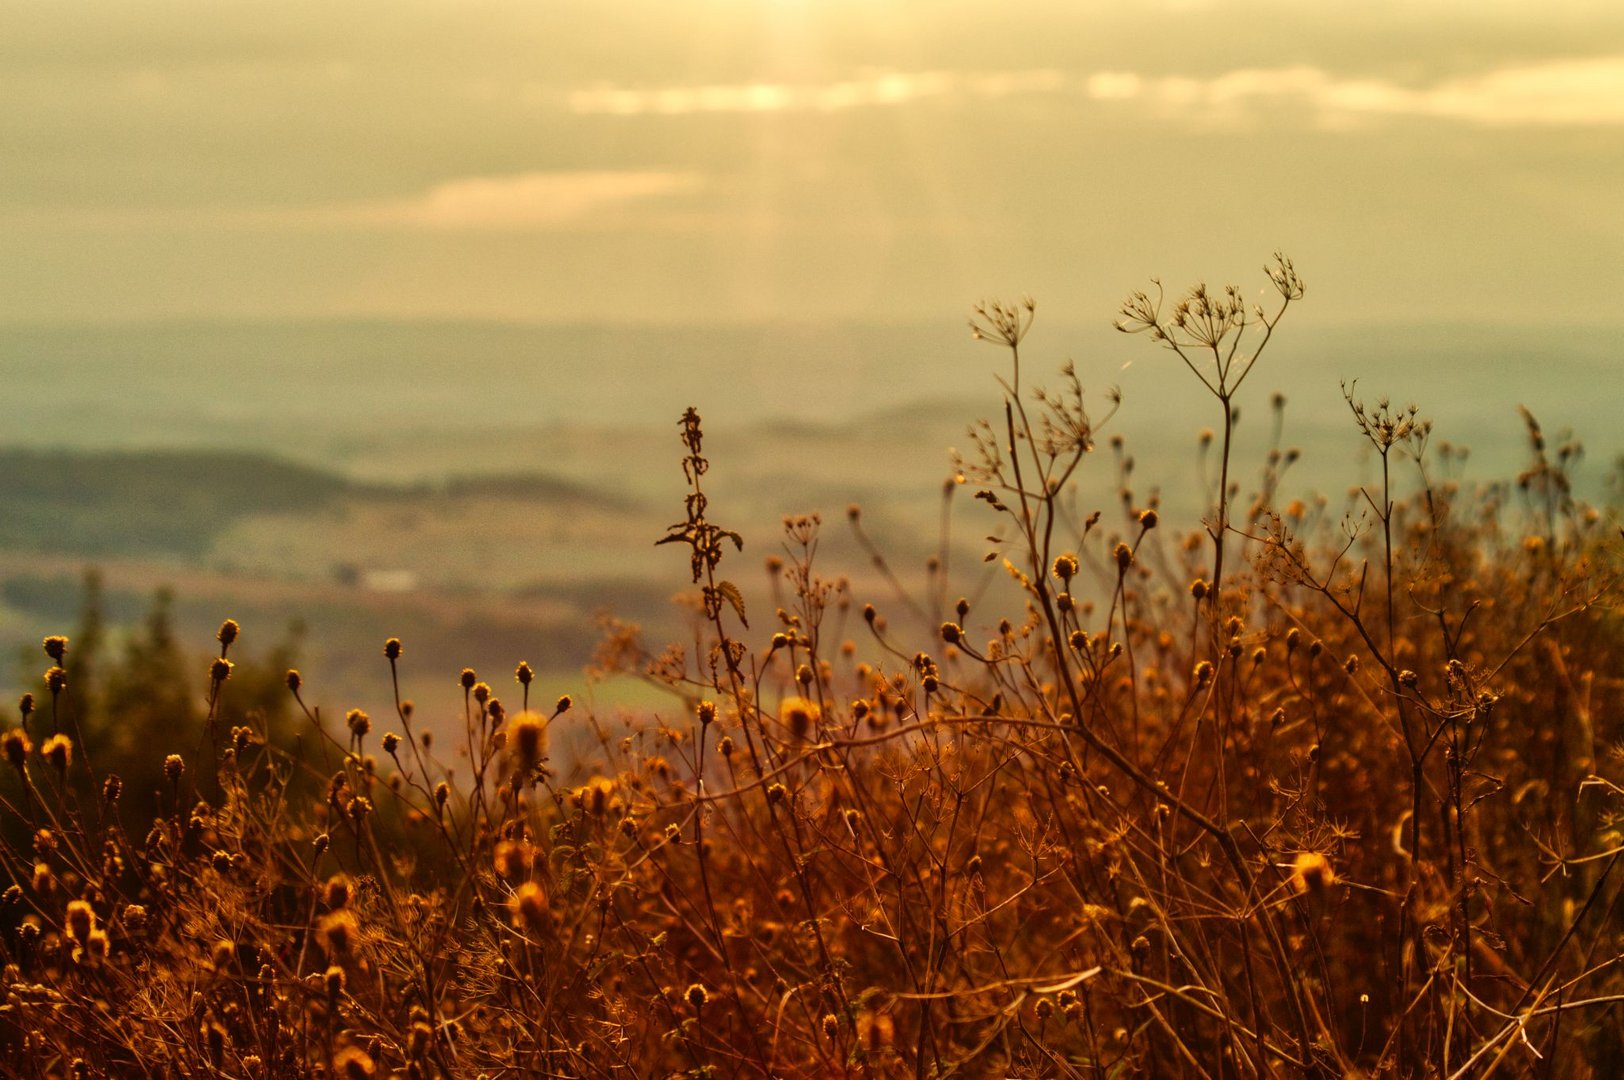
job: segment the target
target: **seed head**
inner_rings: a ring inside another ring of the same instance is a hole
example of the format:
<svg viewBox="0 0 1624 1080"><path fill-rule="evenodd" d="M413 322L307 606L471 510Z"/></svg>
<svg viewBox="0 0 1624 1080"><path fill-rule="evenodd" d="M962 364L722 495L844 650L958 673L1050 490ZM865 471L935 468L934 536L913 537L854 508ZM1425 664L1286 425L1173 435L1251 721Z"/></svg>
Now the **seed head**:
<svg viewBox="0 0 1624 1080"><path fill-rule="evenodd" d="M358 708L349 710L346 715L346 724L352 735L363 737L371 731L371 723L369 715L364 711Z"/></svg>
<svg viewBox="0 0 1624 1080"><path fill-rule="evenodd" d="M559 697L555 705L555 715L560 715L569 711L573 705L573 700L570 695L566 694Z"/></svg>
<svg viewBox="0 0 1624 1080"><path fill-rule="evenodd" d="M1113 557L1120 571L1124 571L1130 567L1134 560L1134 554L1132 549L1127 543L1119 542L1113 550Z"/></svg>
<svg viewBox="0 0 1624 1080"><path fill-rule="evenodd" d="M335 964L326 969L323 979L325 989L329 997L335 998L343 992L346 982L346 976L343 968Z"/></svg>
<svg viewBox="0 0 1624 1080"><path fill-rule="evenodd" d="M53 666L44 673L44 683L54 697L67 687L67 672L59 666Z"/></svg>
<svg viewBox="0 0 1624 1080"><path fill-rule="evenodd" d="M1075 555L1068 553L1055 558L1052 569L1054 576L1064 582L1068 582L1079 572L1079 561Z"/></svg>
<svg viewBox="0 0 1624 1080"><path fill-rule="evenodd" d="M507 746L521 775L528 775L540 761L546 750L546 720L535 712L525 711L516 715L509 726Z"/></svg>
<svg viewBox="0 0 1624 1080"><path fill-rule="evenodd" d="M223 658L217 658L211 662L210 674L212 683L219 684L230 678L233 667L232 662Z"/></svg>
<svg viewBox="0 0 1624 1080"><path fill-rule="evenodd" d="M66 636L54 635L43 638L43 647L48 657L56 664L60 665L64 658L69 640Z"/></svg>
<svg viewBox="0 0 1624 1080"><path fill-rule="evenodd" d="M167 756L164 763L164 774L171 784L178 784L185 771L185 763L181 755L172 753Z"/></svg>
<svg viewBox="0 0 1624 1080"><path fill-rule="evenodd" d="M469 668L464 668L461 673L459 679L460 684L465 691L471 691L474 687L477 681L477 676L473 669Z"/></svg>
<svg viewBox="0 0 1624 1080"><path fill-rule="evenodd" d="M509 900L509 911L513 926L517 929L533 933L545 930L551 923L551 913L546 894L540 885L534 882L525 882L516 889Z"/></svg>
<svg viewBox="0 0 1624 1080"><path fill-rule="evenodd" d="M685 998L688 1004L697 1012L703 1009L708 999L708 993L703 984L697 982L690 985L686 991Z"/></svg>
<svg viewBox="0 0 1624 1080"><path fill-rule="evenodd" d="M1311 892L1317 894L1336 883L1337 877L1327 858L1323 854L1316 852L1302 852L1294 860L1289 881L1294 889L1299 895Z"/></svg>
<svg viewBox="0 0 1624 1080"><path fill-rule="evenodd" d="M403 651L400 639L393 637L386 640L384 647L384 654L388 660L394 661L399 659Z"/></svg>
<svg viewBox="0 0 1624 1080"><path fill-rule="evenodd" d="M359 1047L350 1046L339 1052L333 1059L335 1072L344 1080L371 1080L376 1074L376 1065L372 1058Z"/></svg>
<svg viewBox="0 0 1624 1080"><path fill-rule="evenodd" d="M236 620L229 618L223 621L217 632L217 639L223 648L228 648L238 638L240 631L240 626Z"/></svg>
<svg viewBox="0 0 1624 1080"><path fill-rule="evenodd" d="M83 944L96 926L96 919L94 911L88 903L82 900L74 900L67 905L65 927L68 937L79 944Z"/></svg>
<svg viewBox="0 0 1624 1080"><path fill-rule="evenodd" d="M530 685L534 678L534 672L530 665L526 662L521 661L518 665L515 673L516 681L526 687Z"/></svg>
<svg viewBox="0 0 1624 1080"><path fill-rule="evenodd" d="M27 755L32 751L33 747L25 732L19 729L11 729L0 735L0 748L11 765L20 772L24 769Z"/></svg>
<svg viewBox="0 0 1624 1080"><path fill-rule="evenodd" d="M289 690L297 695L302 685L302 677L297 669L289 669L286 674L286 684Z"/></svg>
<svg viewBox="0 0 1624 1080"><path fill-rule="evenodd" d="M41 748L41 753L50 764L61 774L65 774L71 763L73 748L72 742L66 735L59 734L49 737Z"/></svg>
<svg viewBox="0 0 1624 1080"><path fill-rule="evenodd" d="M384 734L382 738L382 747L385 753L392 756L397 752L400 742L400 736L392 730Z"/></svg>
<svg viewBox="0 0 1624 1080"><path fill-rule="evenodd" d="M347 909L340 909L323 916L317 925L317 937L329 957L346 955L354 944L357 926L354 915Z"/></svg>

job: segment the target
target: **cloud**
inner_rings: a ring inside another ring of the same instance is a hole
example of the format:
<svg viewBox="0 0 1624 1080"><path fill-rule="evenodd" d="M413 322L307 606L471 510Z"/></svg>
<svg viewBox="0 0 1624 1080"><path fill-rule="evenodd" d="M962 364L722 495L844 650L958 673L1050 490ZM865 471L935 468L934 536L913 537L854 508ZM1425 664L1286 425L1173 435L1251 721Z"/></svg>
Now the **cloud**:
<svg viewBox="0 0 1624 1080"><path fill-rule="evenodd" d="M1222 115L1236 115L1249 106L1274 102L1307 106L1324 122L1337 123L1359 118L1411 116L1463 122L1485 126L1567 126L1624 124L1624 55L1512 66L1419 88L1379 79L1337 77L1317 67L1302 65L1265 69L1242 69L1207 79L1173 76L1146 78L1129 72L1098 72L1083 83L1088 96L1099 101L1144 101L1180 110L1203 109Z"/></svg>
<svg viewBox="0 0 1624 1080"><path fill-rule="evenodd" d="M542 229L590 221L594 216L608 214L632 204L698 190L704 183L697 174L656 170L637 171L589 171L535 172L505 176L464 177L442 183L417 196L324 208L314 212L320 218L337 223L402 226L443 230L509 230Z"/></svg>
<svg viewBox="0 0 1624 1080"><path fill-rule="evenodd" d="M868 71L848 79L817 83L761 82L641 88L602 82L567 92L565 99L568 109L576 114L625 116L656 115L680 116L709 113L828 112L859 108L892 107L930 99L961 97L996 99L1020 94L1049 93L1065 89L1069 79L1053 68L1015 71L968 73L937 71L902 72L890 70Z"/></svg>
<svg viewBox="0 0 1624 1080"><path fill-rule="evenodd" d="M1311 65L1240 69L1207 78L1177 75L1150 76L1130 71L1100 71L1078 76L1054 69L976 72L870 70L848 79L823 82L761 82L641 87L602 82L568 91L564 98L567 109L581 115L636 116L682 116L711 113L831 112L859 108L891 107L932 100L998 99L1018 95L1076 94L1101 103L1143 102L1177 111L1200 110L1210 116L1241 118L1261 107L1280 104L1309 108L1326 125L1371 118L1412 116L1487 126L1624 125L1624 54L1591 58L1566 58L1497 69L1417 87L1385 79L1339 75Z"/></svg>
<svg viewBox="0 0 1624 1080"><path fill-rule="evenodd" d="M157 207L26 207L0 211L0 224L18 227L61 227L102 231L308 229L412 229L452 232L516 232L589 227L602 223L625 225L624 214L634 207L701 190L708 182L698 173L663 170L537 171L513 175L461 177L438 184L418 194L396 198L333 202L317 205L232 208Z"/></svg>

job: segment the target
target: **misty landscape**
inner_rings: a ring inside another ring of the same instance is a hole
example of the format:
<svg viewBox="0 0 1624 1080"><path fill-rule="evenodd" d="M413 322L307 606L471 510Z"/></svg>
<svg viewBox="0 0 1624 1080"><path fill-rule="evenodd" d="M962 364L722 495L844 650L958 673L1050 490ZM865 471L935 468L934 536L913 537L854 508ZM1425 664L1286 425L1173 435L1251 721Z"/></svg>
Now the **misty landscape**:
<svg viewBox="0 0 1624 1080"><path fill-rule="evenodd" d="M1031 0L994 9L960 0L286 0L0 1L0 1059L0 1076L29 1080L518 1080L524 1078L1466 1080L1624 1076L1624 398L1624 8L1611 0L1381 0L1342 6L1263 0Z"/></svg>

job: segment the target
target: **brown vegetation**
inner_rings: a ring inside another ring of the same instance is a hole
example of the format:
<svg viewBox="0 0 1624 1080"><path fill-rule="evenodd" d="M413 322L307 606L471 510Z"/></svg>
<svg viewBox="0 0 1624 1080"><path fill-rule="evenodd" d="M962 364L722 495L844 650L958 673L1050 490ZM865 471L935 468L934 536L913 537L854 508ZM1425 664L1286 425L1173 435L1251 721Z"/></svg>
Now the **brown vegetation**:
<svg viewBox="0 0 1624 1080"><path fill-rule="evenodd" d="M501 690L463 672L464 737L446 747L415 727L413 704L327 726L288 673L303 732L225 714L236 686L229 620L207 673L200 745L146 746L149 791L120 782L74 724L74 643L46 638L50 671L3 740L7 817L26 823L4 852L11 885L0 900L0 1068L19 1076L1352 1076L1617 1075L1624 1063L1618 898L1621 692L1617 525L1572 494L1573 444L1551 448L1530 416L1531 465L1513 484L1468 488L1418 412L1348 396L1354 427L1382 468L1344 517L1328 501L1275 503L1292 451L1271 452L1256 492L1243 494L1231 456L1236 394L1303 284L1288 260L1276 260L1270 309L1248 307L1236 290L1131 297L1121 322L1182 359L1215 400L1217 477L1206 520L1183 532L1130 491L1121 454L1114 509L1079 508L1077 478L1093 452L1096 426L1071 370L1056 391L1023 391L1020 362L1033 304L980 307L972 326L1012 359L1001 416L978 427L958 480L974 490L1011 587L952 604L941 564L929 594L864 606L815 566L820 520L794 517L771 567L779 608L763 615L726 574L744 540L711 520L699 415L682 418L687 513L661 542L685 547L696 595L693 640L651 654L627 625L603 643L601 667L636 672L674 691L674 709L636 721L581 714L567 696L542 705L528 664ZM392 638L380 660L394 672L411 654Z"/></svg>

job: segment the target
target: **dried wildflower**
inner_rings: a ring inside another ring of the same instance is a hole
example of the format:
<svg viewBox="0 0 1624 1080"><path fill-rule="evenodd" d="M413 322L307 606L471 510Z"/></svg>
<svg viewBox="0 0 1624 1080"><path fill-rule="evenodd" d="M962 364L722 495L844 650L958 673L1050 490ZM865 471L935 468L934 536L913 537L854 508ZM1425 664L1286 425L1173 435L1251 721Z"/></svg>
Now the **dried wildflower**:
<svg viewBox="0 0 1624 1080"><path fill-rule="evenodd" d="M1195 665L1194 674L1195 681L1198 688L1203 688L1212 680L1214 667L1210 661L1202 660Z"/></svg>
<svg viewBox="0 0 1624 1080"><path fill-rule="evenodd" d="M573 700L570 695L564 694L559 697L555 704L555 715L560 715L568 712L573 707Z"/></svg>
<svg viewBox="0 0 1624 1080"><path fill-rule="evenodd" d="M1313 893L1317 894L1336 883L1337 875L1326 857L1322 853L1305 851L1298 855L1293 863L1289 881L1295 892L1299 894Z"/></svg>
<svg viewBox="0 0 1624 1080"><path fill-rule="evenodd" d="M1138 516L1138 521L1142 530L1147 531L1155 528L1160 520L1155 509L1144 509Z"/></svg>
<svg viewBox="0 0 1624 1080"><path fill-rule="evenodd" d="M528 777L546 753L546 719L534 712L526 711L516 715L509 724L506 746L521 777Z"/></svg>
<svg viewBox="0 0 1624 1080"><path fill-rule="evenodd" d="M216 658L211 664L210 674L212 682L216 684L222 683L230 678L234 666L231 661L221 658Z"/></svg>
<svg viewBox="0 0 1624 1080"><path fill-rule="evenodd" d="M526 662L521 661L517 666L515 673L516 681L523 686L528 687L532 682L534 678L534 672L531 666Z"/></svg>
<svg viewBox="0 0 1624 1080"><path fill-rule="evenodd" d="M443 809L449 800L451 792L449 784L441 780L436 786L434 793L435 802L438 808Z"/></svg>
<svg viewBox="0 0 1624 1080"><path fill-rule="evenodd" d="M354 945L358 928L355 917L348 909L344 908L332 912L324 916L317 924L317 939L329 956L342 956L348 954Z"/></svg>
<svg viewBox="0 0 1624 1080"><path fill-rule="evenodd" d="M240 626L236 620L229 618L223 621L217 632L216 638L223 648L227 648L239 638Z"/></svg>
<svg viewBox="0 0 1624 1080"><path fill-rule="evenodd" d="M363 710L357 708L349 710L346 714L346 724L351 734L357 737L363 737L371 731L371 721L369 715Z"/></svg>
<svg viewBox="0 0 1624 1080"><path fill-rule="evenodd" d="M780 720L797 739L805 739L821 717L821 711L817 703L801 696L789 696L780 701L779 715Z"/></svg>
<svg viewBox="0 0 1624 1080"><path fill-rule="evenodd" d="M78 962L93 967L98 966L106 960L110 950L110 940L108 934L104 931L97 929L89 932L80 946L74 950L73 959Z"/></svg>
<svg viewBox="0 0 1624 1080"><path fill-rule="evenodd" d="M504 879L514 881L529 874L533 861L533 849L528 842L521 840L503 840L496 845L493 855L493 863L497 874Z"/></svg>
<svg viewBox="0 0 1624 1080"><path fill-rule="evenodd" d="M65 774L71 764L73 744L67 735L57 734L48 738L41 748L41 754L52 767L60 774Z"/></svg>
<svg viewBox="0 0 1624 1080"><path fill-rule="evenodd" d="M1113 548L1113 558L1120 571L1125 571L1131 566L1134 560L1134 554L1132 548L1126 543L1120 542Z"/></svg>
<svg viewBox="0 0 1624 1080"><path fill-rule="evenodd" d="M697 982L689 985L684 998L690 1006L697 1012L703 1009L708 999L708 993L703 984Z"/></svg>
<svg viewBox="0 0 1624 1080"><path fill-rule="evenodd" d="M540 885L534 882L525 882L516 889L509 899L508 907L514 928L531 933L541 932L551 925L551 913L546 894Z"/></svg>
<svg viewBox="0 0 1624 1080"><path fill-rule="evenodd" d="M345 907L349 904L352 893L351 885L345 875L333 875L325 884L323 890L323 901L329 909L340 909Z"/></svg>
<svg viewBox="0 0 1624 1080"><path fill-rule="evenodd" d="M376 1075L376 1066L372 1058L364 1051L358 1047L350 1046L339 1052L333 1059L335 1072L344 1080L369 1080Z"/></svg>
<svg viewBox="0 0 1624 1080"><path fill-rule="evenodd" d="M173 784L178 784L184 773L185 769L184 759L178 754L168 754L164 762L163 769L166 778Z"/></svg>
<svg viewBox="0 0 1624 1080"><path fill-rule="evenodd" d="M466 691L471 691L474 687L477 681L477 676L474 670L470 668L464 668L461 672L459 678L459 682L462 688Z"/></svg>
<svg viewBox="0 0 1624 1080"><path fill-rule="evenodd" d="M489 685L483 682L476 682L472 689L472 694L476 702L483 706L490 700L492 691Z"/></svg>
<svg viewBox="0 0 1624 1080"><path fill-rule="evenodd" d="M298 669L289 669L286 674L285 679L286 684L289 690L297 695L302 685L302 678Z"/></svg>
<svg viewBox="0 0 1624 1080"><path fill-rule="evenodd" d="M146 924L148 916L147 910L143 905L131 903L125 907L122 914L122 923L126 929L133 932L141 930Z"/></svg>
<svg viewBox="0 0 1624 1080"><path fill-rule="evenodd" d="M1079 571L1080 565L1076 555L1067 553L1055 558L1052 568L1052 574L1063 582L1069 583Z"/></svg>
<svg viewBox="0 0 1624 1080"><path fill-rule="evenodd" d="M66 636L54 635L43 638L43 647L47 655L55 664L60 665L64 658L69 641Z"/></svg>
<svg viewBox="0 0 1624 1080"><path fill-rule="evenodd" d="M102 789L103 799L108 803L117 802L121 797L123 785L122 779L116 774L109 773L104 779Z"/></svg>
<svg viewBox="0 0 1624 1080"><path fill-rule="evenodd" d="M719 741L717 745L717 750L724 759L730 759L734 751L734 743L731 736L723 736Z"/></svg>
<svg viewBox="0 0 1624 1080"><path fill-rule="evenodd" d="M345 970L337 965L330 965L324 972L323 981L326 992L330 998L335 998L343 992L347 982Z"/></svg>
<svg viewBox="0 0 1624 1080"><path fill-rule="evenodd" d="M46 671L43 678L47 688L53 695L57 695L67 687L67 672L59 666L53 666Z"/></svg>
<svg viewBox="0 0 1624 1080"><path fill-rule="evenodd" d="M75 942L82 944L87 940L91 932L96 929L96 917L91 905L82 900L73 900L67 906L64 927L68 937Z"/></svg>
<svg viewBox="0 0 1624 1080"><path fill-rule="evenodd" d="M19 729L11 729L0 736L0 749L12 766L20 772L24 769L27 755L32 751L33 747L25 732Z"/></svg>
<svg viewBox="0 0 1624 1080"><path fill-rule="evenodd" d="M384 732L381 742L383 751L391 756L395 755L400 744L401 738L398 734L392 731Z"/></svg>
<svg viewBox="0 0 1624 1080"><path fill-rule="evenodd" d="M783 802L787 795L787 789L784 784L776 782L767 787L767 798L769 803L776 804Z"/></svg>
<svg viewBox="0 0 1624 1080"><path fill-rule="evenodd" d="M372 812L374 808L371 800L364 796L355 796L346 805L346 811L354 822L359 823Z"/></svg>

